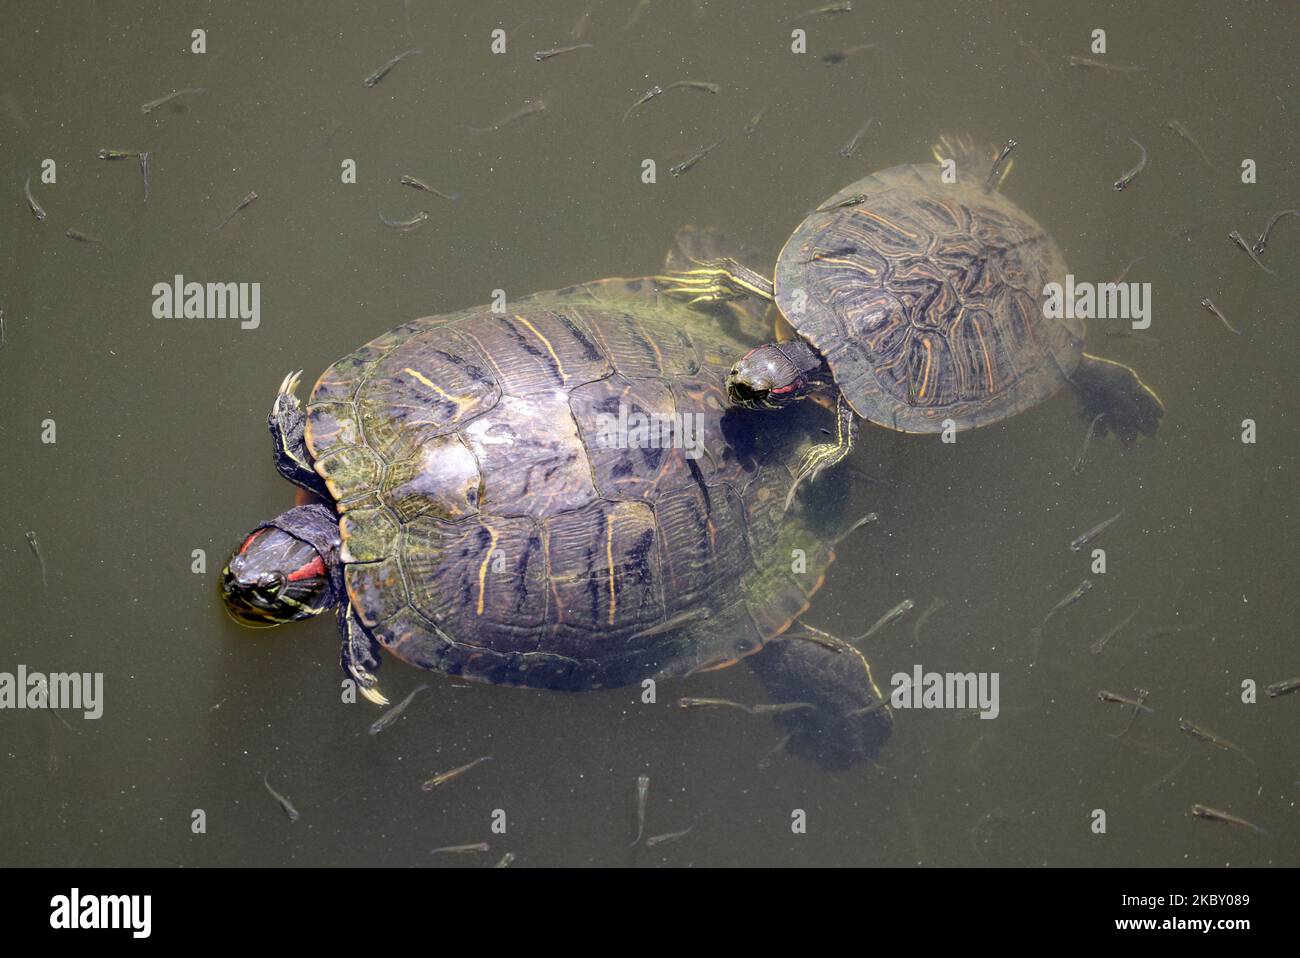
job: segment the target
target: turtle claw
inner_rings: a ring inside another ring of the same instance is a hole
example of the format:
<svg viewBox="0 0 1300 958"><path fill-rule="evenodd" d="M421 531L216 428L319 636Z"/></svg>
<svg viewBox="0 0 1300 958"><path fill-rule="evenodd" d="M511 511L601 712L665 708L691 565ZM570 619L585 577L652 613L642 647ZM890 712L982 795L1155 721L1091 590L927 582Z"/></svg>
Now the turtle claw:
<svg viewBox="0 0 1300 958"><path fill-rule="evenodd" d="M292 409L301 409L301 404L296 395L296 391L300 383L303 370L286 374L278 389L274 409L277 415L280 411L282 401L287 402Z"/></svg>

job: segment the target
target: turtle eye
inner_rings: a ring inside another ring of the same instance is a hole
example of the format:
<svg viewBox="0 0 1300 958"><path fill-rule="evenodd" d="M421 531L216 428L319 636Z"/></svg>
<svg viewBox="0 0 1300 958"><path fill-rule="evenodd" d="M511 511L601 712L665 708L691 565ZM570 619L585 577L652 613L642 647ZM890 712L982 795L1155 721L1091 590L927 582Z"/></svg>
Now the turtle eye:
<svg viewBox="0 0 1300 958"><path fill-rule="evenodd" d="M255 588L271 599L278 599L288 582L283 574L276 572L261 576Z"/></svg>

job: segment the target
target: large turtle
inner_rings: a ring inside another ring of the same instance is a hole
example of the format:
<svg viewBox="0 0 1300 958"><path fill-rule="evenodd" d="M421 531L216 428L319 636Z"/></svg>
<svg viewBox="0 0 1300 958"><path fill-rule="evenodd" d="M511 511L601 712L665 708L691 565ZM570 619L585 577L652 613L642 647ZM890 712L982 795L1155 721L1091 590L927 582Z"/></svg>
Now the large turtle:
<svg viewBox="0 0 1300 958"><path fill-rule="evenodd" d="M929 433L990 424L1038 404L1068 382L1076 389L1085 415L1126 441L1155 433L1164 406L1129 366L1083 353L1084 325L1080 318L1048 318L1042 302L1048 283L1064 284L1068 268L1056 243L1040 225L997 190L1012 143L991 161L967 140L944 140L934 147L935 159L954 158L959 175L954 183L944 182L940 165L900 165L866 177L836 192L801 223L780 252L773 282L732 259L697 260L697 267L673 273L665 290L695 303L727 301L751 295L774 301L798 337L749 349L733 366L727 379L730 401L745 408L779 408L808 396L838 408L837 440L812 449L800 469L799 479L813 476L847 456L856 435L856 416L904 432Z"/></svg>
<svg viewBox="0 0 1300 958"><path fill-rule="evenodd" d="M810 496L798 513L783 514L780 499L826 414L816 408L793 428L775 429L760 416L728 407L723 383L733 354L756 339L760 316L739 308L719 317L663 296L654 279L599 281L526 298L498 313L486 307L407 322L335 363L319 378L304 410L295 396L296 374L283 382L269 418L279 472L321 499L261 523L234 552L219 581L226 607L239 623L261 628L337 610L344 668L371 701L386 702L376 685L380 646L416 667L499 684L574 691L624 685L722 667L749 655L774 698L797 705L777 717L792 733L788 748L836 767L877 753L892 723L865 659L856 648L811 629L789 638L832 561L840 523L836 503ZM688 228L675 247L697 257L717 240ZM669 265L689 266L687 253L677 252ZM748 337L725 329L748 324Z"/></svg>

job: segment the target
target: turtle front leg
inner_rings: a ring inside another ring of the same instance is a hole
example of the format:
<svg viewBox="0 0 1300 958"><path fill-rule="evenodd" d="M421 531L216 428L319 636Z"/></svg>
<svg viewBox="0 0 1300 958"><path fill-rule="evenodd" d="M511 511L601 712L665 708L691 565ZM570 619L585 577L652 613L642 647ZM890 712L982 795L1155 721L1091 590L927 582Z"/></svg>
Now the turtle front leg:
<svg viewBox="0 0 1300 958"><path fill-rule="evenodd" d="M774 300L774 287L771 280L727 257L707 260L691 260L698 265L695 269L673 271L653 278L669 285L663 291L666 295L680 296L689 300L689 305L724 302L754 296L770 301Z"/></svg>
<svg viewBox="0 0 1300 958"><path fill-rule="evenodd" d="M814 445L805 454L785 502L785 511L789 509L798 488L804 480L813 481L825 470L843 461L849 454L856 439L857 429L856 414L841 395L836 399L837 433L835 442Z"/></svg>
<svg viewBox="0 0 1300 958"><path fill-rule="evenodd" d="M1120 363L1084 353L1070 380L1078 395L1084 416L1089 419L1102 416L1098 424L1098 430L1112 432L1125 442L1132 442L1139 433L1150 436L1157 431L1164 407L1156 393L1143 383L1134 370Z"/></svg>
<svg viewBox="0 0 1300 958"><path fill-rule="evenodd" d="M378 688L378 681L374 673L381 665L379 645L364 628L345 595L338 607L338 623L342 638L341 661L344 672L357 683L362 695L368 700L379 705L388 705L389 701Z"/></svg>
<svg viewBox="0 0 1300 958"><path fill-rule="evenodd" d="M306 417L296 393L302 370L284 376L268 419L268 426L273 436L275 467L285 478L328 502L331 497L321 477L312 469L304 435Z"/></svg>

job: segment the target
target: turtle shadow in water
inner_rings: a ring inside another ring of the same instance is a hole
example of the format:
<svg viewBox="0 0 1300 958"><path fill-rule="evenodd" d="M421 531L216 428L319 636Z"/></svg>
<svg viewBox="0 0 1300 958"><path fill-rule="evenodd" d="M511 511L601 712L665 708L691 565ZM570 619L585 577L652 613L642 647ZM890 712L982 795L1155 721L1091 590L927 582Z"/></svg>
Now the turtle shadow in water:
<svg viewBox="0 0 1300 958"><path fill-rule="evenodd" d="M787 632L747 660L776 704L808 703L808 708L796 708L773 715L776 725L787 733L786 751L829 770L840 770L877 758L892 732L892 719L864 655L848 644L837 648ZM765 462L772 459L796 460L790 450L802 442L814 443L830 413L813 403L778 416L756 410L728 409L719 422L728 445L743 462ZM832 541L843 531L846 495L831 494L828 485L805 484L798 501L802 522L808 531Z"/></svg>

